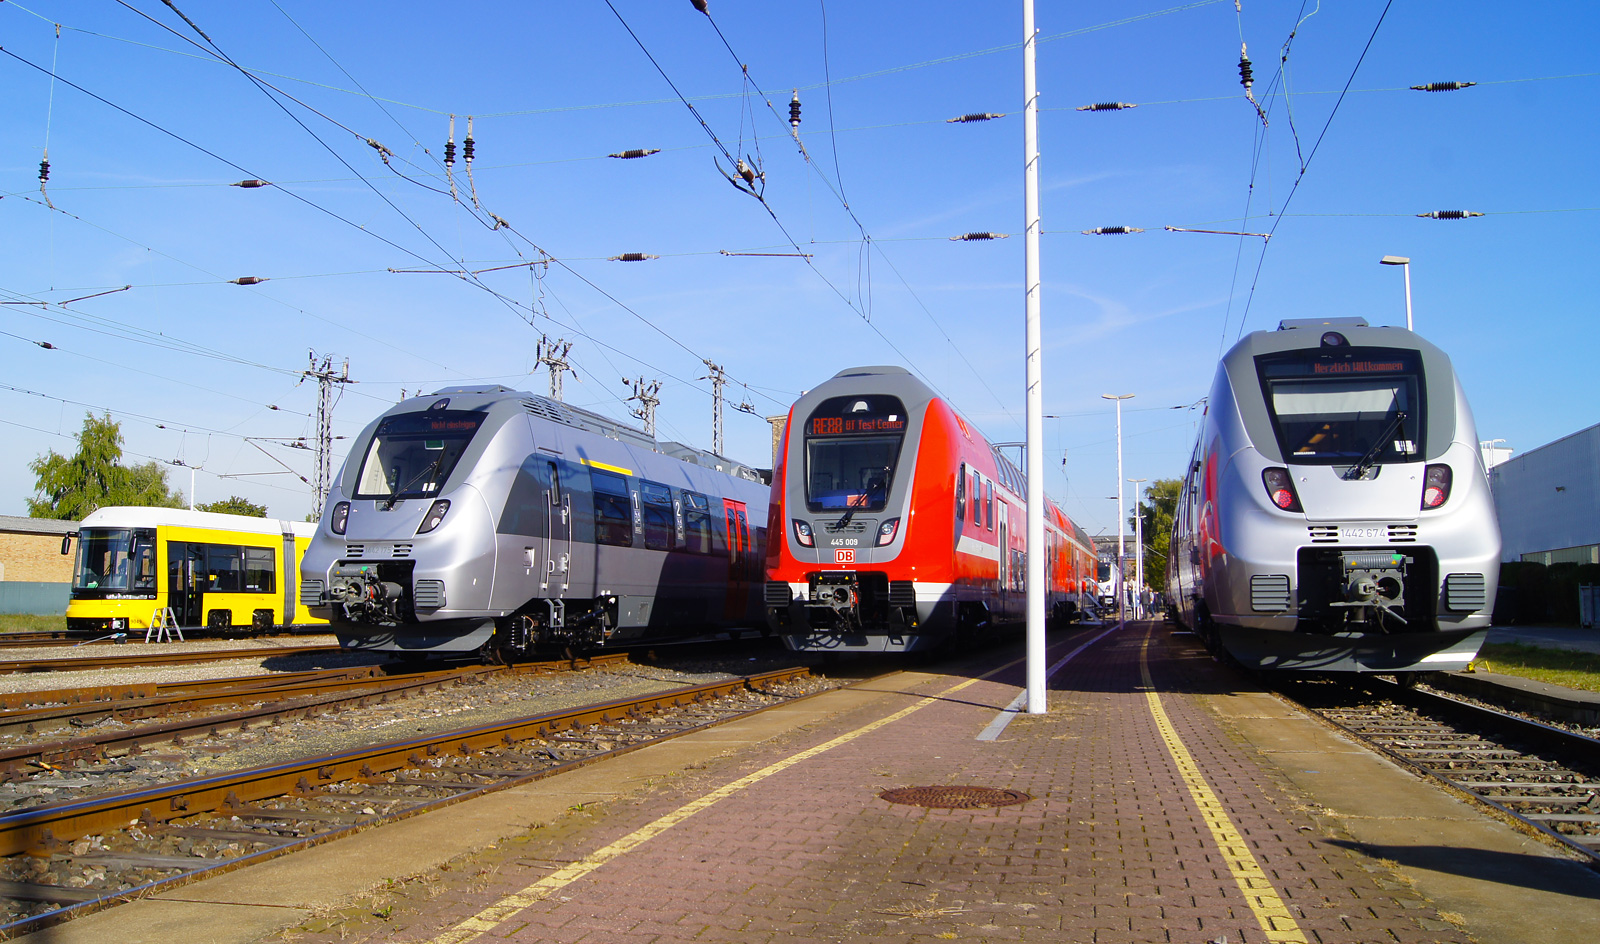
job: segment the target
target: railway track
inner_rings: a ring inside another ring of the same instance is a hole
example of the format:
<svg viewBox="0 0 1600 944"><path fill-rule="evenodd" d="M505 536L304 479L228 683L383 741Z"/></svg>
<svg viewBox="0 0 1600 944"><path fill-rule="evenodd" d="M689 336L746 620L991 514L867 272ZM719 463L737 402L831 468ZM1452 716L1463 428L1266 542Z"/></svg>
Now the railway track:
<svg viewBox="0 0 1600 944"><path fill-rule="evenodd" d="M1343 683L1298 683L1281 687L1280 692L1327 722L1406 767L1446 785L1584 858L1591 866L1600 870L1600 740L1560 728L1438 694L1410 689L1375 678L1362 680L1360 689Z"/></svg>
<svg viewBox="0 0 1600 944"><path fill-rule="evenodd" d="M221 774L179 780L0 815L0 906L7 907L0 937L22 933L220 870L235 868L493 790L502 789L732 719L809 693L797 688L809 670L792 668L527 716Z"/></svg>
<svg viewBox="0 0 1600 944"><path fill-rule="evenodd" d="M203 714L172 722L96 732L64 740L0 749L0 781L12 781L32 769L47 770L80 760L103 761L115 753L138 752L151 745L236 730L350 706L421 695L445 686L500 675L539 675L581 669L600 669L629 663L628 653L609 653L587 659L524 663L513 666L466 666L441 670L388 673L374 667L293 673L289 676L250 676L179 685L174 692L142 698L69 704L60 703L0 712L0 733L19 732L30 737L46 726L84 727L106 719L124 722L195 712L219 706L249 704L249 709L221 714Z"/></svg>
<svg viewBox="0 0 1600 944"><path fill-rule="evenodd" d="M43 631L25 631L0 633L0 649L53 647L141 642L143 638L140 631L128 631L111 634L87 631L62 629ZM215 635L203 628L185 629L185 637L190 640L240 638L237 634L223 634ZM268 638L306 634L306 631L286 630L274 630L251 634L250 638Z"/></svg>
<svg viewBox="0 0 1600 944"><path fill-rule="evenodd" d="M111 668L148 667L280 656L334 653L344 651L338 645L324 645L261 647L242 649L177 649L155 653L17 660L13 659L0 659L0 674L65 671Z"/></svg>

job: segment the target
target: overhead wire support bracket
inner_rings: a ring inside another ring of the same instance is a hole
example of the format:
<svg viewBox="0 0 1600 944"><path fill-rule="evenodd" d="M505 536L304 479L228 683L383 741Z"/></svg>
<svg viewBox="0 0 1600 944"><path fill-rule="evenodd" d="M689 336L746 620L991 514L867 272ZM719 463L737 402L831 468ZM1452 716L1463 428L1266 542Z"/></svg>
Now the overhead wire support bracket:
<svg viewBox="0 0 1600 944"><path fill-rule="evenodd" d="M1165 230L1171 232L1185 232L1209 234L1239 236L1257 237L1269 240L1272 234L1268 233L1256 233L1232 231L1224 231L1167 226L1163 226Z"/></svg>

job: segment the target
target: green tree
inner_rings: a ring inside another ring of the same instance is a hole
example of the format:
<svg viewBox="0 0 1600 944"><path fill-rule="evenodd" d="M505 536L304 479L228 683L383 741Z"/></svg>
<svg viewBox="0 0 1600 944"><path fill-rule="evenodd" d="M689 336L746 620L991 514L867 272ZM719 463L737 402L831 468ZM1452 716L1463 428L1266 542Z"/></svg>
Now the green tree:
<svg viewBox="0 0 1600 944"><path fill-rule="evenodd" d="M91 413L86 416L80 435L77 453L69 457L51 451L33 460L28 467L36 474L36 497L27 501L30 517L78 521L101 506L125 506L183 507L182 496L169 490L165 470L155 461L129 467L121 465L122 441L119 424L111 420L109 414L98 418Z"/></svg>
<svg viewBox="0 0 1600 944"><path fill-rule="evenodd" d="M201 511L248 516L262 518L268 517L268 511L266 506L253 503L242 497L235 495L222 500L206 503L196 504L195 509Z"/></svg>
<svg viewBox="0 0 1600 944"><path fill-rule="evenodd" d="M1173 521L1182 482L1178 479L1155 479L1150 482L1143 501L1139 502L1137 513L1142 520L1145 577L1148 584L1158 589L1163 588L1172 533ZM1134 517L1129 517L1130 528L1134 526Z"/></svg>

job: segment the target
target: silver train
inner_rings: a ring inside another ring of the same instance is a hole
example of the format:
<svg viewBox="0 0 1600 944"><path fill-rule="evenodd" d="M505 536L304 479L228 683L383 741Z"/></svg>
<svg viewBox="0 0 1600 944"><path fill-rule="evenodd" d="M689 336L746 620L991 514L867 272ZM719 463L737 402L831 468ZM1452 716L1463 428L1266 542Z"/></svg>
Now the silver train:
<svg viewBox="0 0 1600 944"><path fill-rule="evenodd" d="M1412 332L1351 319L1283 321L1277 331L1252 332L1229 351L1220 363L1199 437L1180 492L1168 565L1167 598L1178 621L1249 668L1307 671L1400 673L1461 669L1475 657L1488 628L1497 590L1500 536L1470 410L1447 355Z"/></svg>
<svg viewBox="0 0 1600 944"><path fill-rule="evenodd" d="M658 442L640 431L565 403L497 386L451 388L404 401L375 419L357 438L327 497L325 513L301 565L302 594L314 616L328 619L344 647L418 653L480 653L495 660L539 649L587 650L762 626L761 574L769 489L758 471L678 443Z"/></svg>

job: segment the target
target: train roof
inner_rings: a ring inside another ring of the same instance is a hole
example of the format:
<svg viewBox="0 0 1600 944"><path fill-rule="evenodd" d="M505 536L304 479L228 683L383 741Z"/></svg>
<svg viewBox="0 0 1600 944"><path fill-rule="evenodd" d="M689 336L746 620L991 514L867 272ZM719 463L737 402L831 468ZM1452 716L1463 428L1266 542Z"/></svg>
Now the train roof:
<svg viewBox="0 0 1600 944"><path fill-rule="evenodd" d="M555 399L496 385L446 387L437 391L429 397L445 396L469 398L461 405L467 409L484 409L497 402L517 399L528 414L672 457L682 461L756 482L766 483L759 470L711 452L673 441L659 441L643 430L602 415Z"/></svg>
<svg viewBox="0 0 1600 944"><path fill-rule="evenodd" d="M311 537L317 528L315 523L161 507L112 506L99 508L81 521L81 528L132 528L183 527L233 531L256 534L281 535L291 533L301 537Z"/></svg>

